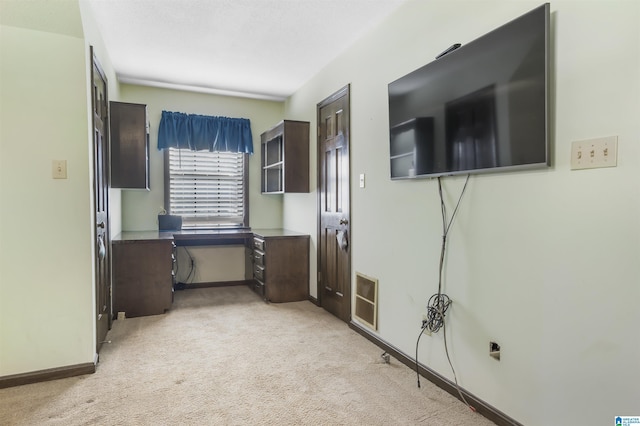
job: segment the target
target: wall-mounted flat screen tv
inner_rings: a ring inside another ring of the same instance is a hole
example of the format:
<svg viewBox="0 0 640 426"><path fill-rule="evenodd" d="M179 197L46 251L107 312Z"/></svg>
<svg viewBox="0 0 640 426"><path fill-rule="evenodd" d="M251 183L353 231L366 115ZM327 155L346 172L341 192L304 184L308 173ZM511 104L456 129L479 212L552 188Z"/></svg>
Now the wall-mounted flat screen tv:
<svg viewBox="0 0 640 426"><path fill-rule="evenodd" d="M388 85L390 138L390 171L392 179L413 178L512 170L526 168L549 167L549 27L550 7L547 3L477 39L459 47Z"/></svg>

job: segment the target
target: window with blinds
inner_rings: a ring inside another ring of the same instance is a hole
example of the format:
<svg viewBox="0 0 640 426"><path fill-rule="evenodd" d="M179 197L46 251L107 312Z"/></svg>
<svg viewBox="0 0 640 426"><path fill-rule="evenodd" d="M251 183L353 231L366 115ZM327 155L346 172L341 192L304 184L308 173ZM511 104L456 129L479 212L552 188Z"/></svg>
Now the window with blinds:
<svg viewBox="0 0 640 426"><path fill-rule="evenodd" d="M171 148L165 150L165 197L166 209L170 214L182 216L183 228L248 227L247 197L248 177L247 156L243 153L196 151Z"/></svg>

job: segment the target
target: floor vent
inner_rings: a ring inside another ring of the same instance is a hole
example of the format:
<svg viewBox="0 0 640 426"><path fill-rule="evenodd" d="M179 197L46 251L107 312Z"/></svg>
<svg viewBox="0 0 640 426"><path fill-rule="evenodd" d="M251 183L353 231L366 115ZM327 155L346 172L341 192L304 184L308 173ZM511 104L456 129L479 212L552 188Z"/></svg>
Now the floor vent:
<svg viewBox="0 0 640 426"><path fill-rule="evenodd" d="M373 278L368 277L360 273L356 272L356 287L355 310L355 317L362 322L374 330L377 330L377 312L378 280Z"/></svg>

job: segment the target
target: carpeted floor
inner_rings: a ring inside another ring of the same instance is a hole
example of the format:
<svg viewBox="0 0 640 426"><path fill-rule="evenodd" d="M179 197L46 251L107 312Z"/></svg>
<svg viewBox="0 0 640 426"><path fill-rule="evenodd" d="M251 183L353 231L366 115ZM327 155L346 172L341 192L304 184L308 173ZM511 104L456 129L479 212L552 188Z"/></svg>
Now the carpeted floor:
<svg viewBox="0 0 640 426"><path fill-rule="evenodd" d="M346 324L307 301L283 304L266 304L245 286L186 290L176 292L173 309L165 315L116 320L107 338L112 342L103 346L97 372L91 375L4 389L0 389L0 425L428 425L494 425L489 420L470 411L464 404L426 380L417 388L414 372L393 358L386 365L381 357L382 350L350 329Z"/></svg>

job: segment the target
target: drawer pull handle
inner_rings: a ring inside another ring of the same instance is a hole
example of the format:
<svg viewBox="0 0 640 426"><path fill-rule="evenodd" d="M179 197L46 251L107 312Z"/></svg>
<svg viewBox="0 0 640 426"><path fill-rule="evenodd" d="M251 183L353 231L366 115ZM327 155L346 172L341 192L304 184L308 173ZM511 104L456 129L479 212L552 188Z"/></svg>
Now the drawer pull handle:
<svg viewBox="0 0 640 426"><path fill-rule="evenodd" d="M331 287L325 286L325 290L330 291L328 292L332 292L333 291Z"/></svg>

